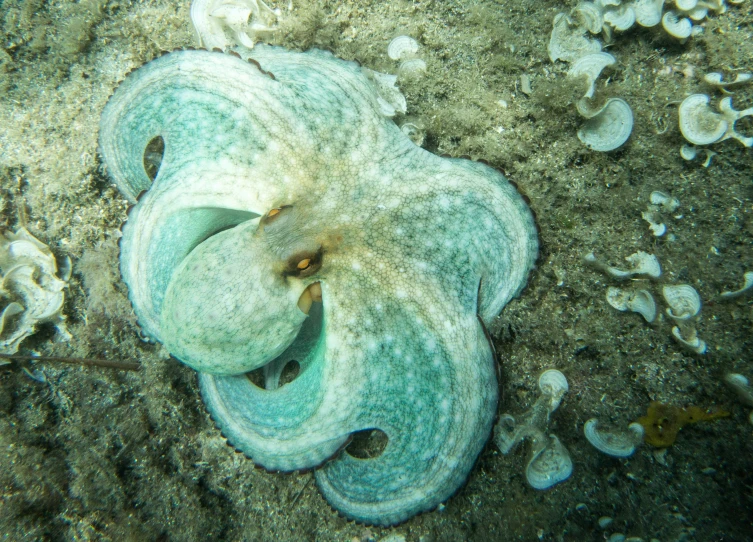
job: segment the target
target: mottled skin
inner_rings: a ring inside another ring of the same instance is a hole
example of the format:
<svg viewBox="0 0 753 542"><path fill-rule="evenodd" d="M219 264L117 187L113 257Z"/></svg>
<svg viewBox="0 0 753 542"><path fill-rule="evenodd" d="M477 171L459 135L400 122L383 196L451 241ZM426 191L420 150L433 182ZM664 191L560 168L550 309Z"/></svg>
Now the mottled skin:
<svg viewBox="0 0 753 542"><path fill-rule="evenodd" d="M497 406L496 364L483 328L524 285L537 253L537 237L532 217L523 200L499 173L479 163L437 157L414 145L380 110L376 95L358 67L320 51L297 53L261 46L239 54L254 57L274 79L246 60L222 53L185 51L168 54L133 72L117 90L103 113L100 139L102 155L121 191L130 199L149 189L130 212L121 243L121 269L136 313L145 332L199 372L201 391L209 412L230 442L263 467L282 471L315 468L318 486L331 505L345 516L367 523L390 525L433 508L451 496L465 480L490 433ZM338 452L356 431L376 428L390 439L381 456L364 460ZM144 149L156 135L164 139L164 156L153 184L144 170ZM321 284L323 302L306 317L296 304L305 289L315 281ZM291 383L277 387L278 372L292 358L300 363L300 373ZM258 388L244 373L266 364L268 389ZM297 267L303 259L311 262L303 271Z"/></svg>

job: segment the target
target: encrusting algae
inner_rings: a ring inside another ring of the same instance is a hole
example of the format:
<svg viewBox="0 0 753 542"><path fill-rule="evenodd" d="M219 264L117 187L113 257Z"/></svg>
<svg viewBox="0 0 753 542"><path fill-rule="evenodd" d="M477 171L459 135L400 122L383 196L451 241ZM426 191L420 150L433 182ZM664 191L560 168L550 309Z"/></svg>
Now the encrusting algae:
<svg viewBox="0 0 753 542"><path fill-rule="evenodd" d="M684 408L653 401L649 405L646 416L641 417L636 420L645 430L645 442L655 447L664 448L671 446L675 441L680 429L686 425L703 421L710 421L729 416L730 412L720 409L711 409L705 410L696 406L691 406Z"/></svg>

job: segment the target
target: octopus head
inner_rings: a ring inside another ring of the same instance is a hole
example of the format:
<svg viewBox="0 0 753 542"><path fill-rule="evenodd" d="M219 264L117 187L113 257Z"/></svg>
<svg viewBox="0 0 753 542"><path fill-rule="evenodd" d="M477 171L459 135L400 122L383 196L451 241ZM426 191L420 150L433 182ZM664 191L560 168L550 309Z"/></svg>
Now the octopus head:
<svg viewBox="0 0 753 542"><path fill-rule="evenodd" d="M219 375L241 374L263 366L284 351L295 339L313 303L321 300L321 286L317 279L321 270L324 250L315 238L299 229L296 210L292 206L275 207L263 216L212 236L197 246L180 264L167 288L161 314L161 326L164 344L173 355L197 371Z"/></svg>

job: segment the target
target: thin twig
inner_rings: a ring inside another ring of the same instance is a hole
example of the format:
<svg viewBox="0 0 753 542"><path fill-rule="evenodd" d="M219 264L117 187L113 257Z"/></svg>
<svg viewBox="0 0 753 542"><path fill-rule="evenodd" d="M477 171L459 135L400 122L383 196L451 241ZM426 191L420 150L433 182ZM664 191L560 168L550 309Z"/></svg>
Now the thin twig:
<svg viewBox="0 0 753 542"><path fill-rule="evenodd" d="M296 495L289 506L291 509L293 508L300 497L309 485L311 481L313 478L313 476L310 476L303 487Z"/></svg>
<svg viewBox="0 0 753 542"><path fill-rule="evenodd" d="M0 359L7 359L11 360L55 362L86 365L135 371L140 370L141 364L136 362L114 361L98 359L67 357L43 356L17 355L0 354Z"/></svg>

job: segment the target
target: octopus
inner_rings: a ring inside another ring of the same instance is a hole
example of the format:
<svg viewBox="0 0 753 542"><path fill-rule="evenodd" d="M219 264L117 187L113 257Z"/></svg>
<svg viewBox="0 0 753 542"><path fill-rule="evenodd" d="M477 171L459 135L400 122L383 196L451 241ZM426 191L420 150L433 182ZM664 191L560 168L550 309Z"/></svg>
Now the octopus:
<svg viewBox="0 0 753 542"><path fill-rule="evenodd" d="M176 358L197 371L200 392L210 416L229 443L267 471L312 471L321 494L341 516L367 524L393 525L443 504L463 485L491 433L498 402L497 363L486 327L525 285L538 253L537 231L531 211L514 186L493 168L469 160L441 158L417 146L381 111L379 95L361 67L317 49L302 53L261 45L224 52L189 49L165 54L129 74L112 95L101 116L100 151L109 174L132 206L122 230L120 268L143 334L160 343ZM372 431L387 442L378 452L362 458L346 448L352 438Z"/></svg>

